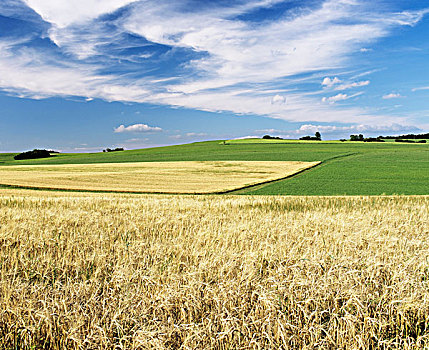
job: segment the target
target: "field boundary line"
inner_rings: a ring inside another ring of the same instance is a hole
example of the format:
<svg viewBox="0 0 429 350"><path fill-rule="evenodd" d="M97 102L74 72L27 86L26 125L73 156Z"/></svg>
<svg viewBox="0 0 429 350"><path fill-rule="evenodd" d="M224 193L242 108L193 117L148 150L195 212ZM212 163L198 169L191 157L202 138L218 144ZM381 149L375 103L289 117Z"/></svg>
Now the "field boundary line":
<svg viewBox="0 0 429 350"><path fill-rule="evenodd" d="M315 164L304 169L302 169L292 174L290 174L281 178L276 179L268 180L255 184L246 185L232 190L214 192L211 194L219 194L217 195L226 194L233 194L233 192L239 191L259 186L263 186L272 183L290 178L298 175L306 171L314 168L323 164L323 162L319 161L319 162Z"/></svg>

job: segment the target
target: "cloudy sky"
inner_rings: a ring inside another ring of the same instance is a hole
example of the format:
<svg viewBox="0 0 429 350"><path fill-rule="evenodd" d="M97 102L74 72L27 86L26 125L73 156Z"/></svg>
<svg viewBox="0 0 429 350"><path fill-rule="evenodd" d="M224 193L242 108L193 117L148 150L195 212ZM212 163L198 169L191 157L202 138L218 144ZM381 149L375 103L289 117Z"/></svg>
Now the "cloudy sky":
<svg viewBox="0 0 429 350"><path fill-rule="evenodd" d="M213 139L225 139L268 134L293 138L320 131L325 139L341 138L357 132L370 136L429 131L429 1L423 0L78 0L0 0L0 151L19 151L39 147L69 151L97 151L106 147L124 147L129 149Z"/></svg>

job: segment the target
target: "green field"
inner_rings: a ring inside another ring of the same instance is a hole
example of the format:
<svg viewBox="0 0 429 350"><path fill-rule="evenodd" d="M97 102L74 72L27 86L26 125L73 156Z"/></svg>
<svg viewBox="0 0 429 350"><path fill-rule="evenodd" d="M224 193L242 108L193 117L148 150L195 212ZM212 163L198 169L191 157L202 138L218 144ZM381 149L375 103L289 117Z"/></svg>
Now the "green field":
<svg viewBox="0 0 429 350"><path fill-rule="evenodd" d="M0 165L68 164L173 161L226 161L230 160L243 161L322 161L321 165L288 179L236 192L237 194L282 195L370 195L393 194L418 195L429 194L429 144L375 143L348 142L286 141L277 142L257 140L237 140L225 142L213 141L156 148L107 153L62 154L46 159L14 161L13 154L0 154Z"/></svg>

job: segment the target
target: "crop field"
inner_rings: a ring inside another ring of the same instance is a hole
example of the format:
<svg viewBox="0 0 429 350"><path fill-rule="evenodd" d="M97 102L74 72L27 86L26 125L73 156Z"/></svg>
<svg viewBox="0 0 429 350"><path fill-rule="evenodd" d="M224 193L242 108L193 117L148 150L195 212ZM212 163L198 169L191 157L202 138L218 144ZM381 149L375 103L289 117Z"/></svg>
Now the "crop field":
<svg viewBox="0 0 429 350"><path fill-rule="evenodd" d="M13 161L13 154L0 154L0 169L4 166L29 165L121 163L150 162L205 161L278 161L321 162L320 165L293 177L253 188L238 190L236 194L280 195L429 195L429 144L401 144L392 142L380 143L313 141L273 142L241 140L225 142L215 141L156 148L106 153L60 154L50 158L33 160Z"/></svg>
<svg viewBox="0 0 429 350"><path fill-rule="evenodd" d="M144 349L286 349L291 348L324 349L421 349L429 345L429 196L341 197L191 196L73 193L2 189L0 195L0 348L95 349L99 348Z"/></svg>
<svg viewBox="0 0 429 350"><path fill-rule="evenodd" d="M41 188L103 191L181 193L215 193L228 191L264 182L271 181L289 176L320 163L317 162L283 162L279 161L265 162L252 161L248 162L232 161L194 162L186 161L184 162L156 162L122 163L76 164L54 165L25 165L0 167L0 183L4 185L20 186Z"/></svg>

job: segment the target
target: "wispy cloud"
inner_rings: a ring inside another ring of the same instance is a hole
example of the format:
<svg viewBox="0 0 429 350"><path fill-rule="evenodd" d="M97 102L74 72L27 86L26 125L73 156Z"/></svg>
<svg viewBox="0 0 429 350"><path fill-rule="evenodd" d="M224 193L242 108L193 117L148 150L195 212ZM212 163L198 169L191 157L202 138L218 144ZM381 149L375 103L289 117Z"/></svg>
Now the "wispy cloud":
<svg viewBox="0 0 429 350"><path fill-rule="evenodd" d="M420 130L418 127L410 125L392 124L369 125L363 124L358 124L346 126L330 125L323 125L305 124L295 131L295 132L299 134L306 133L314 133L318 131L322 133L333 134L356 133L361 133L365 132L372 133L383 133L389 132L393 133L407 131L416 131Z"/></svg>
<svg viewBox="0 0 429 350"><path fill-rule="evenodd" d="M353 82L341 84L339 84L343 82L337 77L332 78L326 77L322 80L322 85L328 88L335 86L335 90L339 90L339 91L357 87L361 87L366 86L370 84L370 80L355 82Z"/></svg>
<svg viewBox="0 0 429 350"><path fill-rule="evenodd" d="M113 0L79 0L72 2L65 0L25 0L26 5L39 14L50 27L42 34L50 38L52 47L40 48L23 43L0 41L0 88L22 97L41 98L52 96L81 96L85 98L100 98L110 101L143 102L211 111L229 111L239 114L255 114L295 121L345 121L366 120L374 123L384 120L398 122L401 118L370 113L365 108L339 108L333 103L357 96L342 93L325 99L328 104L322 104L319 97L310 96L307 91L292 91L288 93L267 93L300 82L298 75L321 72L322 86L342 90L368 85L369 81L342 83L343 79L325 72L348 67L351 54L387 35L397 26L414 26L426 14L427 10L400 12L375 11L360 1L340 0L327 0L317 5L295 7L275 20L269 19L259 23L242 19L245 14L285 2L281 0L246 0L226 5L206 4L196 7L187 1Z"/></svg>
<svg viewBox="0 0 429 350"><path fill-rule="evenodd" d="M343 94L341 93L334 96L328 97L324 97L322 98L322 102L327 102L334 103L339 101L346 100L349 98L350 98L347 94Z"/></svg>
<svg viewBox="0 0 429 350"><path fill-rule="evenodd" d="M303 124L298 129L292 130L265 129L259 130L255 130L255 133L268 134L285 138L296 139L304 135L311 135L318 131L323 135L336 138L341 137L346 137L351 134L356 133L365 133L373 135L378 133L379 134L394 134L406 132L414 132L422 130L418 126L392 123L394 124L378 124L374 125L364 124L338 125L316 124Z"/></svg>
<svg viewBox="0 0 429 350"><path fill-rule="evenodd" d="M417 87L412 89L413 92L418 91L425 90L429 90L429 86L424 86L420 87Z"/></svg>
<svg viewBox="0 0 429 350"><path fill-rule="evenodd" d="M343 93L340 93L334 96L328 97L324 97L322 98L322 102L328 102L332 104L336 102L337 102L350 99L351 98L358 96L362 94L362 92L360 92L352 95L348 95Z"/></svg>
<svg viewBox="0 0 429 350"><path fill-rule="evenodd" d="M233 138L235 140L240 140L251 139L260 138L260 136L256 135L247 135L245 136L244 136Z"/></svg>
<svg viewBox="0 0 429 350"><path fill-rule="evenodd" d="M262 129L256 130L254 131L258 133L271 134L281 134L287 131L271 128L268 129Z"/></svg>
<svg viewBox="0 0 429 350"><path fill-rule="evenodd" d="M114 129L115 134L116 133L144 133L157 132L161 132L163 128L149 126L145 124L134 124L127 126L121 125Z"/></svg>
<svg viewBox="0 0 429 350"><path fill-rule="evenodd" d="M36 12L46 21L57 27L62 28L75 24L83 23L96 18L104 14L111 13L120 8L138 0L76 0L72 1L64 0L23 0L26 4Z"/></svg>
<svg viewBox="0 0 429 350"><path fill-rule="evenodd" d="M357 87L361 87L366 86L370 84L370 82L369 80L365 80L367 81L354 82L340 85L335 88L335 90L341 91L339 90L344 90Z"/></svg>
<svg viewBox="0 0 429 350"><path fill-rule="evenodd" d="M381 97L384 99L394 99L404 97L401 94L397 93L389 93L391 94L387 94Z"/></svg>
<svg viewBox="0 0 429 350"><path fill-rule="evenodd" d="M188 137L200 137L207 136L207 133L199 133L193 132L189 132L185 134Z"/></svg>

